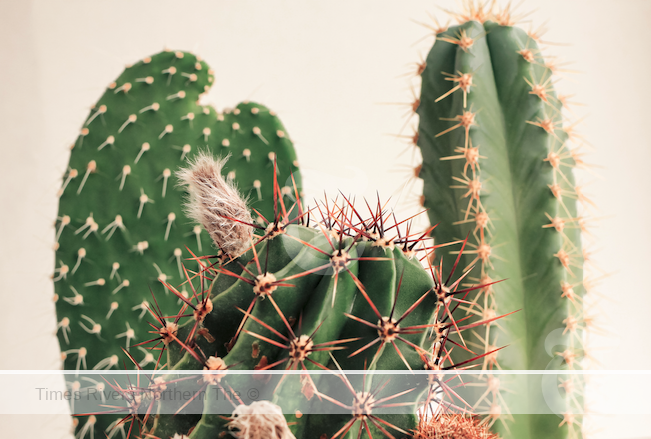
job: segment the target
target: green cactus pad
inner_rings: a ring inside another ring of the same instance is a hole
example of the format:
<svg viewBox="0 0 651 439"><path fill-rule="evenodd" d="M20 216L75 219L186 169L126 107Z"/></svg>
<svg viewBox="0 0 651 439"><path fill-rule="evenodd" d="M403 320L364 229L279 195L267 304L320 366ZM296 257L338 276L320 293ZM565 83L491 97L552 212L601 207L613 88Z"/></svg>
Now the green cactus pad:
<svg viewBox="0 0 651 439"><path fill-rule="evenodd" d="M191 256L186 247L197 255L217 253L208 234L188 220L182 206L185 191L178 188L175 172L198 152L204 150L230 158L223 170L225 179L233 180L248 199L249 206L266 218L273 218L274 211L272 179L276 160L283 196L290 203L294 198L292 175L299 189L301 184L294 149L285 129L274 113L262 105L246 102L222 113L200 102L214 80L213 71L198 57L190 53L165 51L129 66L94 105L73 146L68 170L61 190L56 236L57 240L55 285L58 332L65 368L73 370L123 368L123 347L144 367L153 367L159 356L135 345L151 338L146 305L152 302L152 290L165 316L177 307L181 301L162 287L159 280L180 284L184 278L181 261ZM191 289L186 285L180 288L187 292Z"/></svg>

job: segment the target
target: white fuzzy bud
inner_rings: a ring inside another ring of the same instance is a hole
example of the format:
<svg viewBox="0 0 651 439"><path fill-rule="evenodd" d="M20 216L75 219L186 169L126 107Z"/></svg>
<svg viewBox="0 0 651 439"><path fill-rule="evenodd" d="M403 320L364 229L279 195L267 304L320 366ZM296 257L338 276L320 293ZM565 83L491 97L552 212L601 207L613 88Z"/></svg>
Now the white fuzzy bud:
<svg viewBox="0 0 651 439"><path fill-rule="evenodd" d="M229 424L229 429L234 430L238 430L231 433L238 439L295 439L288 426L281 410L278 406L268 401L254 401L249 405L240 405L235 408L232 414L232 420Z"/></svg>
<svg viewBox="0 0 651 439"><path fill-rule="evenodd" d="M233 183L224 179L221 174L222 169L228 158L215 160L208 152L200 152L191 162L189 167L179 170L176 174L181 184L186 186L189 193L189 198L185 208L188 216L203 226L215 243L223 252L232 257L237 257L246 251L251 244L252 227L244 223L252 224L253 220L246 203Z"/></svg>

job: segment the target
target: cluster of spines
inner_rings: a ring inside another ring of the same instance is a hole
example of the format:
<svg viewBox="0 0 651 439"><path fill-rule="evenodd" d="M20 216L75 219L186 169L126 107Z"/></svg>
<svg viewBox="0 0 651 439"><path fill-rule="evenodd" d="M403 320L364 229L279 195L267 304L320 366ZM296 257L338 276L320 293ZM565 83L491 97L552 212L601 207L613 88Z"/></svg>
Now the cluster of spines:
<svg viewBox="0 0 651 439"><path fill-rule="evenodd" d="M589 358L585 352L584 331L588 335L594 320L585 314L584 297L604 275L601 271L595 279L576 277L572 270L587 268L591 252L576 246L577 235L572 238L567 236L568 231L580 231L583 238L589 237L590 210L595 205L569 177L573 169L587 170L590 166L584 160L584 141L575 129L577 122L570 123L560 112L575 103L570 101L571 96L556 95L551 87L560 73L567 72L554 60L544 61L540 50L529 46L529 42L544 43L541 38L545 30L541 28L527 33L530 39L517 53L528 63L538 66L543 73L540 78L528 77L520 78L530 86L529 94L536 96L544 104L546 116L527 122L546 132L552 140L553 146L546 157L539 158L552 168L553 179L548 189L557 202L557 211L546 213L549 222L540 227L554 229L562 238L562 244L553 255L568 273L558 287L558 294L567 300L568 317L562 322L564 326L563 335L570 333L568 344L563 351L553 353L561 356L568 369L581 368L582 359ZM473 88L473 71L440 72L450 84L450 90L436 98L436 103L449 98L454 94L462 94L463 112L448 119L450 127L436 134L437 138L458 129L464 132L464 143L439 160L459 160L463 162L463 172L452 177L451 185L465 201L458 224L470 224L468 245L472 248L464 253L475 255L469 265L476 264L479 268L478 276L471 279L487 286L481 289L465 312L487 318L496 315L496 297L491 277L492 259L499 258L499 243L492 242L490 213L482 206L482 193L481 162L491 158L482 155L480 145L473 145L470 130L477 125L476 115L482 110L467 105L467 97ZM498 10L496 5L469 0L464 2L464 9L462 13L448 12L460 25L474 20L482 24L490 20L501 26L514 26L518 20L509 6ZM498 420L502 422L510 416L501 393L499 379L488 375L486 394L476 403L488 404L486 421L491 425ZM449 34L449 24L442 25L434 19L434 25L424 25L432 31L438 44L453 44L465 52L472 51L473 43L486 34L470 35L463 29L453 36ZM569 427L572 435L581 431L581 420L573 411L583 412L583 402L577 395L576 383L571 379L559 381L559 387L564 390L570 408L560 423ZM495 335L491 335L491 328L500 324L485 325L485 334L475 334L487 351L494 349ZM498 352L484 357L483 369L499 368ZM579 201L584 209L582 214L571 213L564 200ZM413 101L405 105L411 109L409 118L416 116L421 102L416 95ZM415 77L420 77L426 68L426 62L422 60L415 64ZM413 135L404 135L416 149L419 145L419 133L417 129ZM414 176L420 176L422 165L418 164L414 170ZM426 207L424 194L419 203ZM575 144L574 148L569 147L569 142Z"/></svg>
<svg viewBox="0 0 651 439"><path fill-rule="evenodd" d="M414 439L499 439L497 435L487 430L478 417L474 416L452 415L442 415L437 417L421 419L418 432L415 434Z"/></svg>

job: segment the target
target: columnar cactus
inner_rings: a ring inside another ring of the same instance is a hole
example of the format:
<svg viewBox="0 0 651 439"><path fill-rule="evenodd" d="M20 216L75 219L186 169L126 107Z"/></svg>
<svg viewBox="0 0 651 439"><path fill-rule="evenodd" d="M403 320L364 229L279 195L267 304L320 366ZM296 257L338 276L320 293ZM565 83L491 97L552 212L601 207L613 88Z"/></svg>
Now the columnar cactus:
<svg viewBox="0 0 651 439"><path fill-rule="evenodd" d="M66 370L122 368L123 348L130 352L141 367L153 367L158 360L157 354L137 345L148 338L151 329L146 318L151 298L150 289L163 293L159 281L175 282L184 279L182 260L190 256L186 249L203 254L217 253L208 234L189 220L183 209L184 190L178 188L176 170L204 150L230 157L223 169L224 177L244 192L256 220L274 215L272 178L276 161L281 169L282 194L289 201L299 195L287 188L301 184L294 149L284 128L273 112L261 105L246 102L222 113L200 102L214 80L213 70L198 57L188 52L166 51L144 59L129 67L110 85L91 111L72 147L70 162L60 193L59 214L56 225L56 268L54 277L57 302L58 333ZM167 316L181 300L171 294L157 295L158 304ZM75 381L68 384L73 388L85 387L93 383ZM188 296L185 286L180 292Z"/></svg>
<svg viewBox="0 0 651 439"><path fill-rule="evenodd" d="M437 243L469 236L469 249L461 258L462 268L476 265L469 278L488 285L492 279L509 279L504 283L479 290L472 304L458 309L459 315L475 314L487 317L515 309L522 311L496 325L489 325L467 337L471 347L483 346L490 351L492 346L507 344L509 348L484 359L485 369L539 370L580 367L583 350L583 255L580 235L585 226L585 218L578 213L577 202L590 203L575 182L572 169L583 164L579 149L569 147L577 138L561 116L566 99L556 94L553 88L555 65L544 60L537 43L539 36L514 27L508 9L496 13L470 1L467 11L458 15L459 25L437 29L435 44L419 70L422 81L420 97L414 106L419 117L418 132L414 139L423 156L418 175L424 180L423 205L427 208L432 224L440 224L431 234ZM543 385L523 388L512 378L502 378L502 391L498 380L491 388L488 402L475 410L491 413L491 424L507 438L564 438L580 432L581 416L572 414L573 410L582 413L582 385L575 378L572 386L560 384L567 404L563 419L553 415L510 416L509 411L515 408L521 412L542 413L529 404L541 394Z"/></svg>
<svg viewBox="0 0 651 439"><path fill-rule="evenodd" d="M264 428L272 431L281 408L292 436L279 426L273 438L404 437L418 429L416 410L429 402L441 400L440 390L444 392L442 407L469 407L452 390L450 379L435 375L411 378L414 388L367 379L342 378L350 392L344 399L337 399L324 379L316 375L303 376L299 382L289 379L266 383L264 376L257 381L259 390L256 399L267 400L264 411L272 420L261 416L243 421L240 415L256 416L263 408L232 397L233 413L224 413L222 391L245 384L252 378L228 373L239 370L402 370L409 377L409 370L441 371L463 366L495 352L470 353L453 365L449 358L451 344L462 346L460 332L492 323L499 318L453 321L449 317L467 294L488 285L460 286L465 274L454 273L457 266L423 268L420 259L426 260L432 249L421 244L425 235L404 233L392 214L379 204L367 219L345 198L321 206L316 214L309 210L291 219L301 204L285 205L279 184L273 185L278 202L275 215L266 226L252 223L245 211L233 216L220 208L241 204L219 173L222 163L204 154L179 174L188 186L191 208L204 209L232 223L215 226L211 221L205 227L242 228L234 234L212 233L218 247L235 249L212 257L193 257L201 266L197 273L186 272L186 282L161 280L170 295L184 301L176 316L167 317L153 305L150 310L153 333L147 347L164 350L168 374L137 391L142 395L152 393L151 387L182 390L192 385L206 391L206 397L189 402L160 401L162 409L151 409L147 417L135 415L145 398L132 398L123 425L154 438L187 437L198 439L222 437L234 429L236 437L262 438L242 431L254 419L265 420ZM339 414L313 414L308 409L318 399L339 408ZM197 376L176 380L174 370L197 370ZM405 406L404 414L381 414L383 407ZM189 404L198 404L204 415L181 412ZM186 299L179 290L179 283L192 288L193 294ZM201 203L208 198L221 200L216 204ZM180 409L177 415L170 415L170 407Z"/></svg>

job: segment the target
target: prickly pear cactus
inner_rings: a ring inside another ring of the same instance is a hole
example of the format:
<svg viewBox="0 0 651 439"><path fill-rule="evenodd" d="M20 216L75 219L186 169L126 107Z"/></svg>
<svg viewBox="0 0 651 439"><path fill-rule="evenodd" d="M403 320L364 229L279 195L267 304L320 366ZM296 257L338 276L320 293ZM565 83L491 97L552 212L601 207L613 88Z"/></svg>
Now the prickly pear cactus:
<svg viewBox="0 0 651 439"><path fill-rule="evenodd" d="M197 254L213 254L218 252L207 233L189 220L182 206L184 191L178 188L177 169L202 150L230 157L223 169L224 177L237 185L248 201L253 217L272 217L274 213L272 179L275 161L278 165L282 196L289 201L299 194L288 191L293 179L300 189L301 181L292 144L283 126L273 112L261 105L246 102L222 113L199 102L214 81L214 72L199 57L187 52L164 51L129 66L109 87L92 109L72 147L70 162L60 192L59 214L56 225L56 267L54 275L59 336L65 370L124 368L122 348L129 352L142 368L167 360L137 344L150 338L151 328L146 319L152 289L164 314L175 310L180 299L166 291L159 282L179 282L185 278L181 260L191 256L187 249ZM75 381L68 386L77 389L95 384ZM188 295L186 287L181 287L181 294Z"/></svg>
<svg viewBox="0 0 651 439"><path fill-rule="evenodd" d="M454 321L450 317L465 295L487 285L460 286L465 274L455 274L456 263L450 267L420 265L434 249L423 246L424 234L403 233L401 223L379 203L367 219L344 197L290 218L299 205L285 205L279 184L273 184L278 203L274 217L265 226L251 223L245 211L234 217L232 206L240 206L236 193L221 177L221 162L202 154L180 175L188 186L190 210L205 209L204 216L196 215L220 248L240 249L210 258L195 258L202 265L195 274L186 273L187 285L192 285L193 294L185 299L177 286L182 280L162 282L170 295L183 301L176 315L165 315L153 305L150 310L153 333L147 347L164 349L168 373L139 389L142 398L131 398L122 426L153 438L187 437L197 439L223 437L229 433L245 438L315 438L404 437L418 429L417 408L445 399L444 407L470 407L452 389L458 382L435 373L464 366L495 352L476 353L466 348L467 358L452 365L449 356L452 345L462 346L461 332L489 324L499 318ZM408 386L359 374L351 378L343 376L345 394L336 396L326 378L335 370L404 371ZM145 395L163 388L170 392L185 390L190 384L201 397L181 404L168 400L153 401L145 416L137 416ZM281 374L282 379L267 381L264 370L323 371L322 375L302 375L299 382ZM241 415L248 415L265 424L251 429L271 431L270 436L254 435ZM334 414L314 414L309 408L318 401L340 410ZM197 370L196 376L174 379L174 371ZM228 390L245 388L255 382L256 395ZM201 415L183 412L184 408L198 403ZM215 215L231 222L224 224L201 220ZM236 375L237 370L258 371L261 375ZM404 407L404 412L385 414L383 409ZM410 375L410 371L432 370L433 375ZM278 414L283 413L287 421L278 424ZM233 406L224 413L225 399ZM205 199L219 199L219 203L207 204Z"/></svg>
<svg viewBox="0 0 651 439"><path fill-rule="evenodd" d="M439 224L432 234L436 242L469 237L469 249L461 258L461 267L476 265L469 278L485 284L496 278L509 281L479 291L471 304L457 311L461 314L478 314L487 317L518 308L522 310L510 318L467 337L471 347L483 346L490 351L492 346L507 344L509 348L484 359L484 368L522 370L577 369L583 354L583 254L580 234L586 223L576 202L589 203L575 182L572 169L583 164L572 130L565 125L562 113L565 101L553 89L555 66L544 61L537 43L538 35L514 27L508 11L494 12L469 1L468 9L456 17L461 24L437 30L436 41L420 71L422 82L420 98L416 103L419 123L416 139L423 159L419 174L424 182L423 200L433 223ZM581 417L571 412L582 412L582 386L576 378L573 383L540 382L528 388L519 384L515 377L501 377L490 388L486 402L475 410L489 414L493 427L507 438L569 438L581 430ZM547 386L562 387L565 410L561 414L530 406ZM535 414L509 416L512 409Z"/></svg>

